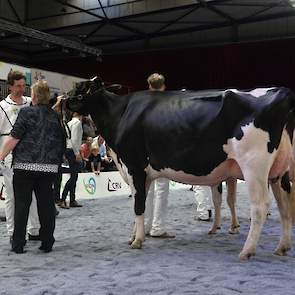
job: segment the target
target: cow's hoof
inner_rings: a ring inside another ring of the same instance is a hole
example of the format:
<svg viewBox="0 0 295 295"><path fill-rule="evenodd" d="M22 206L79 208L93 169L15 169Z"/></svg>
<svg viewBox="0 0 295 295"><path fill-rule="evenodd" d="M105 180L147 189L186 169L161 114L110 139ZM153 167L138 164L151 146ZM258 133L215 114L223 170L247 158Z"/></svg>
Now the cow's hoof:
<svg viewBox="0 0 295 295"><path fill-rule="evenodd" d="M216 230L210 230L208 233L208 235L212 235L216 234Z"/></svg>
<svg viewBox="0 0 295 295"><path fill-rule="evenodd" d="M142 247L142 241L138 239L136 239L130 244L132 245L130 245L132 249L141 249Z"/></svg>
<svg viewBox="0 0 295 295"><path fill-rule="evenodd" d="M231 227L228 232L230 233L228 234L238 234L241 232L239 230L240 226L233 226L235 227Z"/></svg>
<svg viewBox="0 0 295 295"><path fill-rule="evenodd" d="M213 228L209 230L208 234L211 235L216 234L219 229L220 231L221 227L219 226L217 227L211 227Z"/></svg>
<svg viewBox="0 0 295 295"><path fill-rule="evenodd" d="M131 245L135 239L135 235L134 235L132 236L131 236L128 242L128 245Z"/></svg>
<svg viewBox="0 0 295 295"><path fill-rule="evenodd" d="M242 261L246 261L250 259L251 256L255 256L255 252L251 252L253 253L249 252L243 251L239 254L239 259Z"/></svg>
<svg viewBox="0 0 295 295"><path fill-rule="evenodd" d="M286 247L282 246L282 247L277 248L274 253L275 255L282 256L286 256L288 251L292 248L287 246Z"/></svg>

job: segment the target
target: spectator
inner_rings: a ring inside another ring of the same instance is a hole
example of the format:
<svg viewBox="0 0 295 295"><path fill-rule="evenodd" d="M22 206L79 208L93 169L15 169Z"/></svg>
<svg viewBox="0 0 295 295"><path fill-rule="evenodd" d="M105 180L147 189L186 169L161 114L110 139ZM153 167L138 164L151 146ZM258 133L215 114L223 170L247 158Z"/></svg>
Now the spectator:
<svg viewBox="0 0 295 295"><path fill-rule="evenodd" d="M30 206L32 201L32 192L34 191L36 196L38 212L41 227L39 233L41 242L41 246L39 249L45 252L50 252L55 240L53 235L55 227L55 205L52 196L52 183L55 175L61 162L65 144L65 140L61 125L57 115L49 105L49 87L45 81L39 81L32 86L32 100L33 106L21 109L12 130L0 152L0 162L13 150L13 186L15 201L14 230L12 240L12 251L19 254L24 252L26 229Z"/></svg>
<svg viewBox="0 0 295 295"><path fill-rule="evenodd" d="M70 177L66 184L62 193L62 197L61 202L59 206L64 209L69 209L66 203L66 199L69 192L70 194L70 207L82 207L82 205L77 202L75 193L76 189L76 184L78 177L78 173L80 172L81 164L82 159L80 153L80 149L82 142L82 135L83 133L81 120L82 116L74 111L72 119L68 124L69 132L70 130L70 135L67 139L67 146L65 156L68 162L69 166L70 173Z"/></svg>
<svg viewBox="0 0 295 295"><path fill-rule="evenodd" d="M93 141L92 148L96 147L100 150L99 151L101 157L101 161L102 161L101 165L104 171L112 171L117 170L115 164L112 159L108 154L107 151L107 147L106 143L104 139L101 135L99 135L93 139Z"/></svg>
<svg viewBox="0 0 295 295"><path fill-rule="evenodd" d="M91 172L96 173L94 174L98 175L100 174L101 166L101 156L100 156L98 148L94 147L91 151L91 155L89 157L89 161L91 169Z"/></svg>
<svg viewBox="0 0 295 295"><path fill-rule="evenodd" d="M91 171L91 168L89 164L89 157L91 154L91 146L93 141L92 137L87 137L86 141L82 144L80 148L80 152L82 159L83 163L84 171Z"/></svg>
<svg viewBox="0 0 295 295"><path fill-rule="evenodd" d="M87 116L83 116L82 121L83 135L83 139L86 139L88 137L95 137L96 126L95 125L92 120L88 117Z"/></svg>

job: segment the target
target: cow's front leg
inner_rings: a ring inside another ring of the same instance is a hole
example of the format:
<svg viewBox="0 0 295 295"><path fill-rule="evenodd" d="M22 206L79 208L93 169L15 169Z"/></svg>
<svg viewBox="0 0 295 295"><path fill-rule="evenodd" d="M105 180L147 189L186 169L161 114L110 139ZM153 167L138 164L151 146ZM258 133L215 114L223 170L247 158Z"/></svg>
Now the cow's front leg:
<svg viewBox="0 0 295 295"><path fill-rule="evenodd" d="M227 187L227 203L230 209L231 213L231 226L229 230L229 233L232 234L238 234L239 232L240 225L237 217L236 210L236 194L237 184L237 180L233 178L231 178L226 181Z"/></svg>
<svg viewBox="0 0 295 295"><path fill-rule="evenodd" d="M247 171L244 172L244 175L248 189L250 197L251 217L251 222L250 229L248 234L247 239L241 252L239 256L241 260L247 260L256 253L256 249L259 238L261 233L262 227L265 221L267 212L270 204L269 194L267 180L267 175L262 172L260 175L255 174L253 169L250 173ZM256 171L260 171L257 168Z"/></svg>
<svg viewBox="0 0 295 295"><path fill-rule="evenodd" d="M142 248L142 244L145 238L144 225L144 213L145 209L146 191L145 187L146 183L146 173L143 171L138 172L138 171L134 173L132 173L132 175L133 185L135 190L134 199L134 210L136 215L135 222L134 230L135 232L135 237L130 246L134 249L138 249Z"/></svg>
<svg viewBox="0 0 295 295"><path fill-rule="evenodd" d="M211 187L212 196L214 207L214 221L212 227L209 231L208 234L216 234L217 230L219 230L221 227L221 213L222 195L222 182L221 184L214 186Z"/></svg>
<svg viewBox="0 0 295 295"><path fill-rule="evenodd" d="M282 232L279 244L276 250L275 249L275 254L281 256L286 255L287 251L291 249L291 241L292 221L290 207L290 203L289 196L291 189L288 176L287 177L287 173L283 178L283 179L271 184L272 190L276 200L279 209L281 220Z"/></svg>

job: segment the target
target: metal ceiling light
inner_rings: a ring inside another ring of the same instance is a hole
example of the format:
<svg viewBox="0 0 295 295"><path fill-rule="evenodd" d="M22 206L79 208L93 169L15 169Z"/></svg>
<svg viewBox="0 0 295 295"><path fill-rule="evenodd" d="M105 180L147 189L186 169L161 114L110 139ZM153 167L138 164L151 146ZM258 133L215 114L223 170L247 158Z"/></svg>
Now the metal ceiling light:
<svg viewBox="0 0 295 295"><path fill-rule="evenodd" d="M62 52L67 54L68 52L69 54L69 49L67 48L62 48Z"/></svg>
<svg viewBox="0 0 295 295"><path fill-rule="evenodd" d="M50 44L46 42L43 42L42 45L42 47L46 48L50 48Z"/></svg>
<svg viewBox="0 0 295 295"><path fill-rule="evenodd" d="M96 58L97 63L98 62L102 62L102 59L100 55L97 55Z"/></svg>
<svg viewBox="0 0 295 295"><path fill-rule="evenodd" d="M22 36L21 39L24 43L28 43L29 41L29 40L26 36Z"/></svg>

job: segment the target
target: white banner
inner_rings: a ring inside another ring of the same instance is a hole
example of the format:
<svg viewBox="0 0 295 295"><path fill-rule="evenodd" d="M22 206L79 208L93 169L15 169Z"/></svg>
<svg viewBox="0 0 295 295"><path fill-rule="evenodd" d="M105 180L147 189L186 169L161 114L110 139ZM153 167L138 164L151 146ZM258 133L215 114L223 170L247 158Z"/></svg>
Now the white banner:
<svg viewBox="0 0 295 295"><path fill-rule="evenodd" d="M93 173L80 173L78 177L76 189L76 195L77 199L92 199L96 198L105 197L125 195L130 195L131 193L129 186L124 182L121 176L117 170L113 172L102 172L98 176ZM170 190L179 189L189 189L190 185L183 184L170 181ZM61 189L61 193L66 182L69 178L70 174L63 174ZM0 176L0 190L3 183L3 176ZM3 208L5 202L0 200L0 208Z"/></svg>
<svg viewBox="0 0 295 295"><path fill-rule="evenodd" d="M31 69L29 68L23 67L18 65L6 63L0 61L0 79L3 80L7 80L7 76L10 71L13 70L17 70L22 72L26 77L26 83L29 85L31 85Z"/></svg>
<svg viewBox="0 0 295 295"><path fill-rule="evenodd" d="M66 93L72 89L75 83L86 80L84 79L59 73L47 71L39 69L36 69L32 68L31 71L32 83L36 82L38 80L42 79L47 81L50 88L51 94L56 93L61 94Z"/></svg>
<svg viewBox="0 0 295 295"><path fill-rule="evenodd" d="M125 195L130 195L130 191L129 186L125 183L117 170L113 172L104 172L99 175L95 175L94 173L80 173L78 177L76 189L76 199L90 198L94 198ZM62 190L66 182L69 178L70 174L63 174L62 185Z"/></svg>

